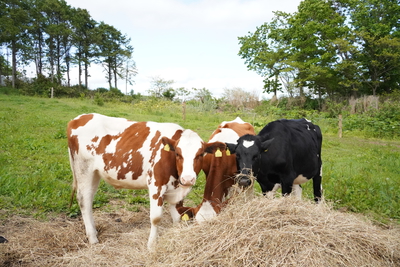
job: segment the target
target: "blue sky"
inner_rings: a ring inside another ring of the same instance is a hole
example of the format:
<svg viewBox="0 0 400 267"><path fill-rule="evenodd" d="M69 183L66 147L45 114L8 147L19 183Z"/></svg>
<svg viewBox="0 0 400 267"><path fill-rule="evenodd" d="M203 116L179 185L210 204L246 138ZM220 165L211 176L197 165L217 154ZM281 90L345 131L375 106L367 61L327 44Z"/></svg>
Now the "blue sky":
<svg viewBox="0 0 400 267"><path fill-rule="evenodd" d="M205 88L211 91L214 97L221 97L225 88L231 89L238 87L250 92L262 93L262 78L254 72L248 71L243 60L238 55L239 47L237 37L247 35L265 22L269 22L273 16L273 11L295 12L301 0L282 0L278 1L256 0L185 0L158 0L132 1L114 0L110 1L98 0L66 0L69 5L87 9L92 17L98 22L102 21L113 26L131 38L131 43L134 48L133 58L136 63L138 70L134 85L128 85L128 92L133 89L135 93L147 94L150 85L151 77L159 77L166 80L174 80L173 88L183 87L187 89L196 88ZM89 88L108 87L102 67L93 65L90 70ZM125 83L120 80L118 86L121 91L125 93ZM77 83L76 70L72 76L72 83Z"/></svg>

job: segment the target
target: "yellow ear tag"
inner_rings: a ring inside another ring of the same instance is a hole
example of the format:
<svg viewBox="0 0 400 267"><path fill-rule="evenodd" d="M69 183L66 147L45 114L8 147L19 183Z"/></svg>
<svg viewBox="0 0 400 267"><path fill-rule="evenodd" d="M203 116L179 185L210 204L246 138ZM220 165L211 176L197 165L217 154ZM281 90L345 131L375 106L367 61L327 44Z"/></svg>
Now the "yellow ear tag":
<svg viewBox="0 0 400 267"><path fill-rule="evenodd" d="M165 152L166 151L170 151L170 147L169 144L166 144L164 147Z"/></svg>
<svg viewBox="0 0 400 267"><path fill-rule="evenodd" d="M222 153L218 147L217 150L215 153L215 157L222 157Z"/></svg>
<svg viewBox="0 0 400 267"><path fill-rule="evenodd" d="M228 148L226 151L226 155L229 156L231 155L230 150Z"/></svg>
<svg viewBox="0 0 400 267"><path fill-rule="evenodd" d="M190 219L188 215L189 214L184 214L181 218L182 221L188 221Z"/></svg>

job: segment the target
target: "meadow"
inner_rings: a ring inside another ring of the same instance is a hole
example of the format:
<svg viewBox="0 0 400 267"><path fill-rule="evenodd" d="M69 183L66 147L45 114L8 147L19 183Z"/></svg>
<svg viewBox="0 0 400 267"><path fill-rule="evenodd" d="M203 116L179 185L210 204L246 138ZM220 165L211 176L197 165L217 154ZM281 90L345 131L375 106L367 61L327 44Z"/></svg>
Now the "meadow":
<svg viewBox="0 0 400 267"><path fill-rule="evenodd" d="M68 121L80 114L95 112L110 116L122 117L137 121L175 122L198 133L206 141L219 123L225 120L231 120L238 116L254 125L257 133L265 124L274 119L273 113L263 117L251 111L225 113L200 111L187 105L185 121L183 118L181 105L167 101L144 101L136 103L107 102L99 106L93 99L69 99L65 98L55 99L0 94L0 220L5 219L12 215L28 215L36 219L45 220L51 215L64 214L70 217L78 216L80 212L76 202L69 208L72 178L67 151L66 126ZM322 148L324 197L335 209L364 214L382 223L400 222L400 140L366 139L346 131L343 138L337 138L336 122L314 114L312 120L321 127L324 139ZM147 190L116 190L102 182L95 197L94 208L107 208L111 200L122 200L129 211L139 211L143 207L148 207ZM193 206L200 202L204 186L204 175L200 174L198 181L185 203ZM304 198L312 199L312 183L307 183L304 187L303 194Z"/></svg>

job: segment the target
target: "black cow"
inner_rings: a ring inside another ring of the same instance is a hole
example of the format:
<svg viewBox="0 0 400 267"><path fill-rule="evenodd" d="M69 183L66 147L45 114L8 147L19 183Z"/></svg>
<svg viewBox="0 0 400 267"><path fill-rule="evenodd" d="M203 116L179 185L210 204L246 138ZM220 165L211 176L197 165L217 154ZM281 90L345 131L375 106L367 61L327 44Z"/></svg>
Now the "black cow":
<svg viewBox="0 0 400 267"><path fill-rule="evenodd" d="M289 194L293 191L297 191L298 195L301 196L301 186L299 185L313 178L314 197L316 201L320 200L322 196L321 178L322 164L321 157L322 135L319 126L313 124L306 119L292 120L283 119L271 122L264 127L258 135L245 135L239 138L237 144L227 144L231 152L236 154L239 173L237 177L239 185L246 187L252 183L250 177L252 174L260 185L264 195L273 193L281 186L283 195Z"/></svg>

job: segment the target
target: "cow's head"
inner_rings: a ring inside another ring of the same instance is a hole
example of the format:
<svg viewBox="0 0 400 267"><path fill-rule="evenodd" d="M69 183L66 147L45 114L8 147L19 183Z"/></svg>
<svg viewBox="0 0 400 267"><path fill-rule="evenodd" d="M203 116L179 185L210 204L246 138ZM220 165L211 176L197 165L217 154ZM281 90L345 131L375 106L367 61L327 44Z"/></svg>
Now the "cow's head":
<svg viewBox="0 0 400 267"><path fill-rule="evenodd" d="M262 153L267 150L273 140L273 139L262 141L260 137L252 135L247 134L239 138L236 144L227 143L228 148L231 152L236 154L237 165L238 169L238 175L236 176L236 180L239 186L243 187L247 187L251 185L253 180L253 169L255 165L260 164L259 161Z"/></svg>
<svg viewBox="0 0 400 267"><path fill-rule="evenodd" d="M204 143L198 134L191 130L183 130L181 137L177 140L170 139L166 137L161 138L164 145L164 149L174 151L176 156L176 166L178 173L179 179L179 183L183 186L192 186L195 184L198 173L201 171L204 153L208 152L212 150L217 146L221 146L225 147L224 143L217 142L213 143Z"/></svg>

